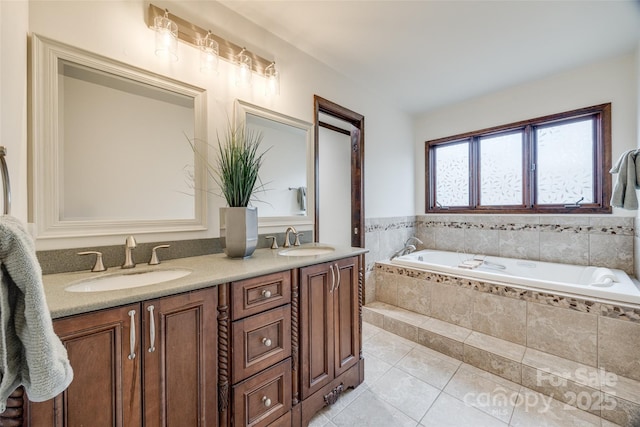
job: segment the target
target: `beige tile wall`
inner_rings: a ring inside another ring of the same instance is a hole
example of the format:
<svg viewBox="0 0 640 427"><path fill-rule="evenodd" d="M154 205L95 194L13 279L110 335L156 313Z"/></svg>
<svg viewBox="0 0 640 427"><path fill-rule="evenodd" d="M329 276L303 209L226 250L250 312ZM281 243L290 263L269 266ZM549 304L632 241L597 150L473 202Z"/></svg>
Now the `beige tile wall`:
<svg viewBox="0 0 640 427"><path fill-rule="evenodd" d="M597 367L640 382L640 307L624 309L603 304L584 301L580 303L560 297L550 298L550 294L544 294L545 298L537 298L528 293L505 296L490 288L497 285L459 281L438 274L426 273L411 273L411 269L390 268L375 268L376 300L432 317L434 322L459 326L517 344L589 366ZM417 341L428 341L436 338L425 335L417 337ZM459 353L462 349L454 348L453 342L450 349L451 354ZM402 331L403 336L409 333L420 335L420 331Z"/></svg>

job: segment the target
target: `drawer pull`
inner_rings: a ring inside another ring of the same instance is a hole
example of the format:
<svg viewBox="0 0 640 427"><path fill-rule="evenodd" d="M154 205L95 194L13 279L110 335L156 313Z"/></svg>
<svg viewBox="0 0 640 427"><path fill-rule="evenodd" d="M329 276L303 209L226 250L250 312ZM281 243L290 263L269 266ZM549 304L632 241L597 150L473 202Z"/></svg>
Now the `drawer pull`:
<svg viewBox="0 0 640 427"><path fill-rule="evenodd" d="M127 313L129 314L131 323L130 328L130 354L129 354L127 359L132 360L136 357L135 350L136 343L135 322L135 315L136 311L135 310L131 310Z"/></svg>
<svg viewBox="0 0 640 427"><path fill-rule="evenodd" d="M265 395L262 399L262 401L265 407L269 408L271 405L272 404L271 399L270 399L266 396Z"/></svg>
<svg viewBox="0 0 640 427"><path fill-rule="evenodd" d="M330 267L331 275L331 288L329 292L332 294L335 287L336 278L334 270L334 267L331 263Z"/></svg>
<svg viewBox="0 0 640 427"><path fill-rule="evenodd" d="M269 339L265 337L262 339L262 343L267 347L270 347L272 345L272 341Z"/></svg>
<svg viewBox="0 0 640 427"><path fill-rule="evenodd" d="M266 289L261 291L263 292L261 293L264 298L270 298L272 295L271 291L270 291Z"/></svg>
<svg viewBox="0 0 640 427"><path fill-rule="evenodd" d="M148 350L149 354L155 351L155 339L156 335L155 326L154 311L154 307L155 306L151 305L146 309L149 311L150 315L150 325L149 329L150 337L150 346Z"/></svg>

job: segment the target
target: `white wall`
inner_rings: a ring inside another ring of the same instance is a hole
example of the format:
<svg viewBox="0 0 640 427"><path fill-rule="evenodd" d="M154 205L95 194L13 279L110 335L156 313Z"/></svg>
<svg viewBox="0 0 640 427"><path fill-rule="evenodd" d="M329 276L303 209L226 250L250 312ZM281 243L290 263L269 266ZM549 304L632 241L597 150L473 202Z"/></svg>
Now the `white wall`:
<svg viewBox="0 0 640 427"><path fill-rule="evenodd" d="M415 174L416 188L416 213L420 214L425 212L424 143L429 140L510 123L584 107L610 102L612 103L612 159L613 163L624 151L635 148L638 144L638 105L639 101L635 54L629 54L557 74L544 79L531 82L457 104L431 111L417 117L414 123L416 166ZM636 212L614 209L614 215L631 216Z"/></svg>
<svg viewBox="0 0 640 427"><path fill-rule="evenodd" d="M215 33L264 57L275 59L282 76L280 96L272 101L265 98L261 78L254 75L254 89L239 90L232 84L233 68L228 62L220 61L220 75L216 78L199 73L197 50L183 43L179 45L179 62L165 64L153 54L154 34L145 24L148 2L138 1L93 1L75 0L63 1L47 0L28 2L28 31L32 32L207 89L208 93L208 129L210 141L215 141L216 129L223 129L228 119L232 118L233 100L237 98L307 121L313 122L313 95L317 94L365 116L365 208L367 217L381 217L413 214L413 139L411 119L407 115L389 107L368 88L361 87L358 82L350 80L215 2L154 2L157 6L168 9L174 14L205 28L211 28ZM209 203L209 231L157 236L139 236L139 241L146 241L214 237L219 235L218 208L225 205L222 198L211 196ZM122 236L100 238L78 239L57 242L37 241L38 249L121 243ZM16 151L25 153L26 120L10 121L14 132L23 136ZM11 72L18 75L23 82L26 71L24 57L17 53L10 64ZM27 203L26 190L18 188L16 212L22 219L26 219ZM18 182L26 180L26 158L13 159L13 175L18 175ZM9 32L11 46L26 42L25 28ZM1 2L3 33L6 25L12 24L14 17L5 12L8 2ZM18 92L9 95L18 106L25 110L26 95ZM15 116L2 110L3 125ZM3 36L2 54L4 72L5 44Z"/></svg>
<svg viewBox="0 0 640 427"><path fill-rule="evenodd" d="M12 195L12 206L11 213L15 216L26 220L27 214L27 102L26 94L27 88L27 75L26 71L28 15L29 5L27 0L18 0L14 1L0 1L0 145L7 147L7 160L10 176Z"/></svg>

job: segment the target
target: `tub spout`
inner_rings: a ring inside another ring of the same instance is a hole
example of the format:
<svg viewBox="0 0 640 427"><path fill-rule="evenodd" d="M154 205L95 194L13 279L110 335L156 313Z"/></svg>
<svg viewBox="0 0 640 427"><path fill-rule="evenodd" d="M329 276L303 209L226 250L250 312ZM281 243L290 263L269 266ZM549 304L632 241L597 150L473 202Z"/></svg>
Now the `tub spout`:
<svg viewBox="0 0 640 427"><path fill-rule="evenodd" d="M405 244L405 246L399 250L394 253L390 258L390 260L392 260L397 257L400 256L408 254L415 251L417 247L412 244Z"/></svg>

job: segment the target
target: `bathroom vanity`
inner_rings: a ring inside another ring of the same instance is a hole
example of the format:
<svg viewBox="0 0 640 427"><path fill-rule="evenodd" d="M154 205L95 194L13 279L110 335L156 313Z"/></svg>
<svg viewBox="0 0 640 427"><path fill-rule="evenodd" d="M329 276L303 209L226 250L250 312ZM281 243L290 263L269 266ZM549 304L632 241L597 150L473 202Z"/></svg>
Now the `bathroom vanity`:
<svg viewBox="0 0 640 427"><path fill-rule="evenodd" d="M12 418L5 412L2 425L57 426L305 426L318 410L337 401L345 389L358 386L364 380L364 362L361 351L361 306L363 291L363 249L337 248L332 253L313 256L281 256L275 250L261 249L247 260L233 260L221 254L166 261L155 269L187 268L193 272L188 276L151 286L108 292L70 293L64 288L97 274L82 272L45 276L45 288L56 331L66 347L74 372L74 380L67 390L50 401L37 403L24 399L22 417ZM142 270L153 268L143 265L135 268Z"/></svg>

